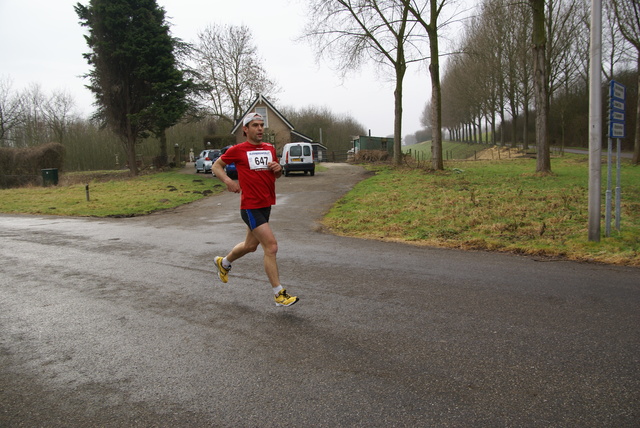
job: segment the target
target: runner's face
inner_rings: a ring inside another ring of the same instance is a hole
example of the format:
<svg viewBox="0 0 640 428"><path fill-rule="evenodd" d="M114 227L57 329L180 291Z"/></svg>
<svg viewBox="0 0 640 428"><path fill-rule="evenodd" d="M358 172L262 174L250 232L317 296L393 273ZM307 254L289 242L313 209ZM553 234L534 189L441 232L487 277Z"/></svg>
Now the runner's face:
<svg viewBox="0 0 640 428"><path fill-rule="evenodd" d="M247 126L244 127L245 132L247 135L248 141L256 143L262 142L263 135L264 129L264 122L259 120L255 120L250 122Z"/></svg>

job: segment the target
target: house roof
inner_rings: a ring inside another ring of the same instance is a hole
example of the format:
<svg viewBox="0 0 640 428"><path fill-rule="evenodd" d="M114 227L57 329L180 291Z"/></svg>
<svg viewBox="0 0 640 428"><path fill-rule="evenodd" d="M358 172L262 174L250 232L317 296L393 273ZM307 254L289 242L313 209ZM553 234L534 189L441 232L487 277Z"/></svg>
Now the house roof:
<svg viewBox="0 0 640 428"><path fill-rule="evenodd" d="M267 105L269 109L270 109L288 126L291 131L293 131L294 127L267 99L262 94L258 94L258 95L254 101L245 112L244 111L239 120L236 123L231 132L231 134L235 134L241 125L242 123L242 119L253 110L259 103L263 103Z"/></svg>
<svg viewBox="0 0 640 428"><path fill-rule="evenodd" d="M300 138L302 141L312 143L313 141L313 139L312 138L305 135L292 129L291 132L291 134L295 136Z"/></svg>

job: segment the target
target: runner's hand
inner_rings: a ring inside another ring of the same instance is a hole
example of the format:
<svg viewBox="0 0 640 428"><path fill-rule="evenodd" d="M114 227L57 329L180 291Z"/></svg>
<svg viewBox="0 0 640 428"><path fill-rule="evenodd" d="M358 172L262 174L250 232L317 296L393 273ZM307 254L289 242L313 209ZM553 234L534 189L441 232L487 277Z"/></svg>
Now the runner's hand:
<svg viewBox="0 0 640 428"><path fill-rule="evenodd" d="M241 191L241 189L239 183L233 180L229 179L229 180L227 183L226 181L227 189L230 192L236 193L240 193Z"/></svg>
<svg viewBox="0 0 640 428"><path fill-rule="evenodd" d="M273 161L268 163L268 167L272 172L276 174L282 170L282 168L280 164L277 162Z"/></svg>

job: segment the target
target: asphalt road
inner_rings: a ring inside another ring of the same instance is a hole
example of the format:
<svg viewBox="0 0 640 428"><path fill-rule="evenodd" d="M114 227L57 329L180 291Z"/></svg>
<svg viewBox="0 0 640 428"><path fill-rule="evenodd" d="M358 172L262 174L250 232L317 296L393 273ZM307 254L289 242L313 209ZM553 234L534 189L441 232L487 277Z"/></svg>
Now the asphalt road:
<svg viewBox="0 0 640 428"><path fill-rule="evenodd" d="M366 175L356 166L334 165L327 171L310 176L292 176L278 180L278 204L272 212L272 224L280 243L279 260L282 283L302 300L291 308L275 308L262 267L260 250L234 263L229 284L222 284L212 275L212 259L243 239L245 231L238 214L238 195L226 193L163 213L128 219L95 219L0 215L0 427L402 427L637 427L640 420L640 269L548 260L510 255L425 248L332 236L316 222L338 197Z"/></svg>

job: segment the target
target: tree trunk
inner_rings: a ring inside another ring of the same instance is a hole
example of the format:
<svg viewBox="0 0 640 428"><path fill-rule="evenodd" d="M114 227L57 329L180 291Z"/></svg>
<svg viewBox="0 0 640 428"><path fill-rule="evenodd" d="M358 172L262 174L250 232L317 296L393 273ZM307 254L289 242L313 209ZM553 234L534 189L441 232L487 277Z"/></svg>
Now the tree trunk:
<svg viewBox="0 0 640 428"><path fill-rule="evenodd" d="M495 145L496 143L496 135L497 131L496 128L496 124L495 109L492 109L491 129L491 134L492 134L491 138L491 142L487 142L488 144Z"/></svg>
<svg viewBox="0 0 640 428"><path fill-rule="evenodd" d="M126 153L127 153L128 164L131 176L138 176L138 169L136 155L135 145L135 141L131 142L132 141L128 141L124 143Z"/></svg>
<svg viewBox="0 0 640 428"><path fill-rule="evenodd" d="M128 161L129 168L131 176L138 176L138 169L136 155L136 137L132 130L130 119L127 119L127 125L126 129L127 135L127 140L123 142Z"/></svg>
<svg viewBox="0 0 640 428"><path fill-rule="evenodd" d="M640 165L640 51L638 54L638 87L639 89L637 99L636 123L635 134L634 150L633 154L632 163L634 165Z"/></svg>
<svg viewBox="0 0 640 428"><path fill-rule="evenodd" d="M529 0L533 13L533 44L534 66L534 90L536 110L536 129L537 153L536 172L543 173L551 173L549 142L548 120L549 112L549 104L546 65L546 48L545 21L545 0Z"/></svg>
<svg viewBox="0 0 640 428"><path fill-rule="evenodd" d="M437 28L437 21L439 10L436 0L430 0L430 24L424 28L427 32L430 46L430 61L429 70L431 78L432 96L432 150L433 154L432 159L432 168L435 170L444 170L442 143L442 106L441 89L439 65L439 52Z"/></svg>
<svg viewBox="0 0 640 428"><path fill-rule="evenodd" d="M158 135L159 141L159 145L160 153L157 167L162 167L166 166L168 162L167 141L166 134L166 130L164 130Z"/></svg>
<svg viewBox="0 0 640 428"><path fill-rule="evenodd" d="M472 118L470 122L470 126L469 130L470 134L470 141L473 143L477 142L476 141L476 130L475 119Z"/></svg>
<svg viewBox="0 0 640 428"><path fill-rule="evenodd" d="M510 148L517 148L517 124L518 112L516 103L515 99L511 97L510 100L510 106L512 114L511 135L511 141ZM512 93L513 95L513 91L509 91Z"/></svg>
<svg viewBox="0 0 640 428"><path fill-rule="evenodd" d="M402 103L403 97L402 95L403 91L403 79L406 72L406 65L403 63L396 66L396 87L394 93L394 100L395 104L394 115L394 139L393 162L394 166L400 166L402 163L402 151L401 147L402 135L402 123L403 107Z"/></svg>
<svg viewBox="0 0 640 428"><path fill-rule="evenodd" d="M523 106L524 107L523 114L523 150L529 150L529 133L528 129L529 121L529 100L527 96L525 96Z"/></svg>
<svg viewBox="0 0 640 428"><path fill-rule="evenodd" d="M500 146L503 147L506 145L505 140L505 114L504 103L505 99L504 94L504 83L502 78L499 81L499 106L500 104L499 113L501 123L500 132Z"/></svg>

